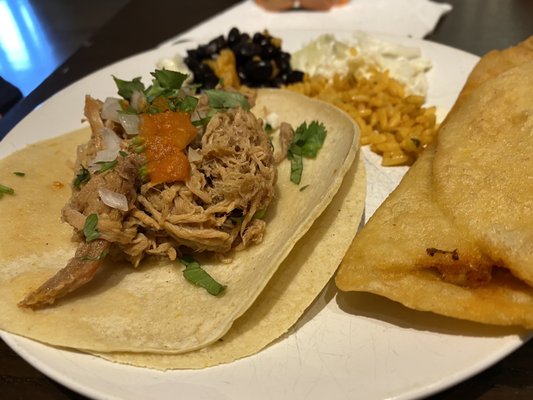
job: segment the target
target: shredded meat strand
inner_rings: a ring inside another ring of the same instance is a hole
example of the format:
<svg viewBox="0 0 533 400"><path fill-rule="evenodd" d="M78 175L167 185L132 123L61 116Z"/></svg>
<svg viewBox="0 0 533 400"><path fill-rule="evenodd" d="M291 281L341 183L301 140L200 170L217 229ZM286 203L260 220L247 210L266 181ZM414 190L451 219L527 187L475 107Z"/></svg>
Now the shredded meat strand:
<svg viewBox="0 0 533 400"><path fill-rule="evenodd" d="M92 242L80 244L74 257L69 261L67 265L54 275L38 288L26 296L18 305L24 308L37 309L49 304L53 304L55 300L72 292L92 280L98 271L102 266L102 257L109 248L110 244L108 241L98 239Z"/></svg>
<svg viewBox="0 0 533 400"><path fill-rule="evenodd" d="M226 253L234 249L238 250L262 240L265 224L260 222L252 223L256 212L266 209L273 197L276 174L271 147L268 138L260 122L252 114L241 109L237 109L226 113L216 114L208 125L197 150L200 159L191 163L191 177L184 183L174 183L163 188L146 185L141 190L139 201L142 211L136 212L135 217L140 221L154 221L168 234L169 240L197 251L209 251L217 253ZM144 212L146 216L140 217L140 212Z"/></svg>
<svg viewBox="0 0 533 400"><path fill-rule="evenodd" d="M93 173L88 181L80 187L73 187L72 197L62 210L62 219L74 227L76 240L81 241L74 257L67 265L19 303L21 307L35 309L49 304L89 282L102 266L102 259L109 250L123 255L136 267L147 254L175 260L184 245L190 250L214 252L218 257L227 259L229 251L241 249L262 241L266 223L255 215L265 210L273 198L276 173L271 145L260 121L247 111L237 109L214 115L199 140L194 144L197 157L191 162L191 174L188 181L160 184L143 183L139 177L139 169L147 162L143 156L130 151L129 139L118 125L101 119L102 102L86 96L85 115L93 131L89 142L79 147L76 164L77 170L90 164L103 145L103 129L112 129L122 140L122 151L113 168ZM119 210L104 203L99 194L101 188L126 197L128 211ZM98 215L98 240L85 244L83 230L87 217L92 214Z"/></svg>

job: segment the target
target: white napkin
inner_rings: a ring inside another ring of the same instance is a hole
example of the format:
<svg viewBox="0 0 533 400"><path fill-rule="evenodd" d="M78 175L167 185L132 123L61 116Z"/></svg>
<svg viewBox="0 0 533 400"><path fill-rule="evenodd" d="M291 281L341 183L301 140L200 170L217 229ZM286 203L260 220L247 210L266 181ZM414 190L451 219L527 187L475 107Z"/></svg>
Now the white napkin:
<svg viewBox="0 0 533 400"><path fill-rule="evenodd" d="M451 5L443 3L436 3L429 0L352 0L347 4L324 11L294 10L282 12L270 12L257 5L253 0L246 0L162 44L171 44L176 41L185 38L209 39L222 34L226 35L233 26L237 27L242 31L251 33L267 29L273 31L281 29L300 30L357 30L411 37L416 38L422 38L433 30L441 16L450 11Z"/></svg>

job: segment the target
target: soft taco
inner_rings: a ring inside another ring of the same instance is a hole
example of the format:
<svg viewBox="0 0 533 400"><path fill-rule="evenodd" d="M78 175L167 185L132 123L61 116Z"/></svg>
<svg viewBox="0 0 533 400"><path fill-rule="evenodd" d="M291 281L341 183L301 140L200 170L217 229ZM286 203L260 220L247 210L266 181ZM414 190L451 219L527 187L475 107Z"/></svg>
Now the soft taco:
<svg viewBox="0 0 533 400"><path fill-rule="evenodd" d="M89 206L77 208L79 200L69 194L73 174L76 186L89 187L91 181L79 183L86 173L108 175L111 182L118 177L134 182L138 176L128 175L129 169L139 170L138 153L132 151L133 166L126 163L134 146L150 146L145 135L143 143L130 140L129 147L119 146L117 162L110 166L108 160L93 161L105 148L94 144L95 130L112 129L114 125L101 118L103 104L85 107L92 130L86 129L29 146L1 160L0 183L15 189L14 195L6 195L1 199L0 214L5 221L15 212L18 217L0 233L0 301L3 311L0 321L1 329L53 345L116 356L118 361L164 368L182 368L204 366L228 361L256 352L287 330L305 310L327 283L354 235L364 207L364 171L361 162L354 163L358 148L358 130L349 117L331 106L280 90L259 90L253 114L241 107L223 106L222 113L197 115L196 121L211 117L200 138L211 137L216 142L216 134L241 121L239 132L253 128L254 134L264 135L253 144L260 149L238 168L261 176L260 184L239 179L238 192L259 194L247 197L247 209L241 205L211 210L214 223L228 228L221 233L204 228L214 226L204 219L197 226L204 235L193 244L185 235L197 221L183 222L185 212L179 214L176 210L190 205L192 198L202 198L193 205L206 210L214 197L192 191L188 183L152 181L142 183L143 192L131 193L132 188L120 180L120 190L109 190L123 195L126 199L95 187L100 201L113 210L101 214ZM274 165L273 159L287 144L283 134L278 138L265 136L261 118L274 112L292 126L318 121L328 133L316 158L306 158L298 163L285 159ZM154 365L141 357L141 361L121 360L118 353L150 355L166 353L172 355L209 347L228 332L237 319L241 322L227 335L239 335L250 322L255 328L269 324L269 329L246 336L251 345L233 348L206 359ZM60 276L59 270L73 261L91 264L97 271L89 282L62 296L53 296L52 304L33 305L33 296L48 298L47 278ZM185 146L191 175L201 187L214 187L219 164L208 170L200 163L209 156L203 147ZM241 152L246 150L231 138L222 139ZM73 215L74 237L72 241L72 227L60 220L62 209L64 221ZM299 184L294 184L294 175L304 165ZM26 171L23 183L12 171ZM338 200L320 217L337 193ZM283 262L297 244L299 251ZM119 214L120 228L112 217L112 213ZM184 278L184 271L193 277L194 284ZM76 147L85 142L89 144L79 149L76 158ZM299 241L303 236L310 247ZM338 242L338 248L332 252L331 247ZM91 242L98 244L86 251ZM140 245L145 253L136 253ZM95 172L104 166L109 170Z"/></svg>

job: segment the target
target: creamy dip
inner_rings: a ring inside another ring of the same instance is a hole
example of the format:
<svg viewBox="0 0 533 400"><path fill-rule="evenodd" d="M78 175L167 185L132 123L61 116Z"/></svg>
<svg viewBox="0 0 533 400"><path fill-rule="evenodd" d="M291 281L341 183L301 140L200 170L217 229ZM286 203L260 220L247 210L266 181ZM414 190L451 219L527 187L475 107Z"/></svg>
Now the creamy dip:
<svg viewBox="0 0 533 400"><path fill-rule="evenodd" d="M400 45L378 39L362 32L357 32L347 40L339 40L332 34L324 34L307 44L301 49L293 53L291 61L292 67L303 71L311 75L320 75L330 78L335 74L343 75L355 70L364 74L368 74L371 67L376 67L381 70L389 70L390 76L404 84L408 93L426 96L428 87L426 73L431 67L431 62L422 56L419 48Z"/></svg>

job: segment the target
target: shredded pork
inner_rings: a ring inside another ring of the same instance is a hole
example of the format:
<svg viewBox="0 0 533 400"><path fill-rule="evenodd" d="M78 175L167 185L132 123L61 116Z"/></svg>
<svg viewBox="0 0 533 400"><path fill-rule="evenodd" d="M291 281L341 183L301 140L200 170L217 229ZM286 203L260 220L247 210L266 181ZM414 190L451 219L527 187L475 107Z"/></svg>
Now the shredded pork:
<svg viewBox="0 0 533 400"><path fill-rule="evenodd" d="M262 240L266 222L256 216L266 209L273 197L276 174L270 142L260 123L252 114L241 109L216 114L211 120L201 139L200 147L195 150L195 160L191 162L191 176L185 183L178 182L165 186L145 184L141 187L138 199L138 210L130 216L130 221L142 228L143 236L124 250L136 265L144 253L163 252L184 246L195 251L207 251L224 254L233 249L239 250Z"/></svg>
<svg viewBox="0 0 533 400"><path fill-rule="evenodd" d="M252 244L261 242L266 225L262 216L273 198L276 175L271 143L259 120L250 112L239 108L213 115L205 131L198 130L199 140L195 141L189 152L191 172L188 181L159 184L146 183L142 172L148 160L136 151L134 141L124 131L120 125L101 118L102 102L86 96L85 115L91 127L92 134L89 141L78 148L75 172L85 179L72 186L72 196L62 211L62 219L74 227L75 237L80 243L75 255L66 266L25 297L18 306L34 309L54 303L56 299L69 293L90 281L102 266L103 260L110 251L124 255L136 267L145 255L163 256L173 260L186 248L198 252L208 251L226 259L232 250L240 250ZM96 217L95 237L88 241L85 229L90 217Z"/></svg>

